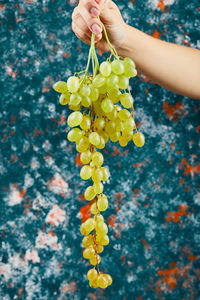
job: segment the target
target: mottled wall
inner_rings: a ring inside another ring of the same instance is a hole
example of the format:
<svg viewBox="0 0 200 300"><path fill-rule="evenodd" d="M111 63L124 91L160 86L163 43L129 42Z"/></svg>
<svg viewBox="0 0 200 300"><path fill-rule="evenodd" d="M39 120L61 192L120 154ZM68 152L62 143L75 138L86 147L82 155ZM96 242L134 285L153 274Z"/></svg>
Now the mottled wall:
<svg viewBox="0 0 200 300"><path fill-rule="evenodd" d="M200 244L199 218L200 200L200 162L199 157L200 135L200 101L174 94L152 83L145 76L138 77L131 82L133 95L135 99L135 117L139 127L146 137L146 144L142 149L136 148L131 142L125 149L111 143L106 146L105 161L112 175L105 187L105 192L109 196L110 206L104 215L109 224L110 245L105 248L102 257L101 268L112 275L114 280L113 285L104 291L99 289L92 291L85 276L89 266L82 257L81 238L79 227L83 219L88 216L88 203L83 200L82 194L86 185L79 177L80 168L74 145L67 141L66 134L69 129L65 122L69 111L59 105L57 95L52 89L52 83L60 79L66 80L73 72L83 70L87 60L88 46L79 41L71 30L71 14L75 4L64 1L37 0L17 1L6 0L0 3L1 46L0 50L1 68L0 72L1 94L0 122L1 126L0 141L0 231L1 242L0 253L0 299L6 300L15 299L39 300L56 299L110 299L115 300L200 299L198 278L200 274L199 252ZM131 1L117 1L126 21L156 38L200 48L200 4L198 0L189 1L183 0L137 0Z"/></svg>

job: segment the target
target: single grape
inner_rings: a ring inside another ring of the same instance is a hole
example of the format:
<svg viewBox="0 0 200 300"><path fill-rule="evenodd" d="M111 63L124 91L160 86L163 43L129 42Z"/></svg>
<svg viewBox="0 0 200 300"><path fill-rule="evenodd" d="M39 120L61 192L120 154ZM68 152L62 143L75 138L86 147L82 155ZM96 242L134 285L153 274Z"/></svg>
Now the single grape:
<svg viewBox="0 0 200 300"><path fill-rule="evenodd" d="M81 109L81 104L79 104L76 106L70 105L70 103L68 107L70 107L68 108L74 111L80 111Z"/></svg>
<svg viewBox="0 0 200 300"><path fill-rule="evenodd" d="M101 260L100 256L98 254L90 258L90 263L95 266L96 264L97 266L97 262L99 264Z"/></svg>
<svg viewBox="0 0 200 300"><path fill-rule="evenodd" d="M99 214L100 215L97 215L96 219L96 223L104 221L104 219L103 215Z"/></svg>
<svg viewBox="0 0 200 300"><path fill-rule="evenodd" d="M106 94L107 90L107 86L105 81L105 84L102 86L98 88L99 92L99 94Z"/></svg>
<svg viewBox="0 0 200 300"><path fill-rule="evenodd" d="M105 236L101 237L100 242L101 245L105 246L109 244L109 239L108 235L103 235Z"/></svg>
<svg viewBox="0 0 200 300"><path fill-rule="evenodd" d="M102 167L101 170L103 174L102 182L103 181L107 181L110 176L110 175L109 171L107 167Z"/></svg>
<svg viewBox="0 0 200 300"><path fill-rule="evenodd" d="M92 153L88 150L85 151L80 154L80 161L84 164L88 164L90 162L92 154L90 154Z"/></svg>
<svg viewBox="0 0 200 300"><path fill-rule="evenodd" d="M93 230L95 229L96 223L94 219L92 218L88 218L84 223L85 228L88 233L88 234Z"/></svg>
<svg viewBox="0 0 200 300"><path fill-rule="evenodd" d="M101 135L100 138L100 144L99 142L98 146L95 146L99 149L104 149L105 145L105 141L103 137Z"/></svg>
<svg viewBox="0 0 200 300"><path fill-rule="evenodd" d="M128 93L125 93L120 96L120 101L122 105L126 108L131 108L133 104L133 100L132 96Z"/></svg>
<svg viewBox="0 0 200 300"><path fill-rule="evenodd" d="M94 109L94 113L95 111L96 116L101 117L104 115L104 112L101 107L101 100L100 102L99 100L95 102L93 107Z"/></svg>
<svg viewBox="0 0 200 300"><path fill-rule="evenodd" d="M72 76L68 78L67 83L67 87L69 92L72 93L76 93L78 90L80 85L79 80L77 77L73 76Z"/></svg>
<svg viewBox="0 0 200 300"><path fill-rule="evenodd" d="M94 239L92 235L87 235L89 236L85 236L82 241L82 245L85 247L86 247L90 246L94 244Z"/></svg>
<svg viewBox="0 0 200 300"><path fill-rule="evenodd" d="M101 106L102 110L106 113L108 113L112 111L113 109L113 105L112 101L108 98L106 98L102 101Z"/></svg>
<svg viewBox="0 0 200 300"><path fill-rule="evenodd" d="M123 74L124 70L124 64L119 60L113 60L111 64L112 72L118 75L119 75Z"/></svg>
<svg viewBox="0 0 200 300"><path fill-rule="evenodd" d="M100 131L104 129L105 125L105 119L103 118L98 118L94 121L93 126L93 127L95 131Z"/></svg>
<svg viewBox="0 0 200 300"><path fill-rule="evenodd" d="M120 121L116 123L116 131L120 132L123 131L124 127L124 125L122 121Z"/></svg>
<svg viewBox="0 0 200 300"><path fill-rule="evenodd" d="M90 166L86 165L82 167L80 173L80 177L84 180L88 180L92 175L93 170Z"/></svg>
<svg viewBox="0 0 200 300"><path fill-rule="evenodd" d="M93 281L95 281L97 278L98 273L97 272L95 268L90 269L87 273L87 276L88 280Z"/></svg>
<svg viewBox="0 0 200 300"><path fill-rule="evenodd" d="M131 117L127 119L123 122L124 128L124 130L129 131L133 130L135 127L135 122L133 118Z"/></svg>
<svg viewBox="0 0 200 300"><path fill-rule="evenodd" d="M135 68L135 64L130 58L126 58L123 60L124 70L124 75L128 77L135 77L137 74L137 70Z"/></svg>
<svg viewBox="0 0 200 300"><path fill-rule="evenodd" d="M118 113L118 115L119 119L123 121L127 119L131 116L131 113L126 109L121 109Z"/></svg>
<svg viewBox="0 0 200 300"><path fill-rule="evenodd" d="M111 91L107 91L109 92L109 99L111 99L114 105L115 104L118 102L119 102L121 93L119 89L117 88L112 89Z"/></svg>
<svg viewBox="0 0 200 300"><path fill-rule="evenodd" d="M94 132L92 132L91 134L90 132L89 139L90 143L93 145L98 146L98 145L100 142L100 138L98 133Z"/></svg>
<svg viewBox="0 0 200 300"><path fill-rule="evenodd" d="M105 132L110 136L110 134L114 133L116 129L116 125L114 121L108 121L106 124L105 128Z"/></svg>
<svg viewBox="0 0 200 300"><path fill-rule="evenodd" d="M67 121L67 122L70 127L74 127L80 125L81 122L83 118L83 116L81 112L76 111L72 113L71 113L68 118Z"/></svg>
<svg viewBox="0 0 200 300"><path fill-rule="evenodd" d="M99 152L94 152L92 156L92 160L95 166L99 167L103 164L104 160L103 155Z"/></svg>
<svg viewBox="0 0 200 300"><path fill-rule="evenodd" d="M134 62L131 58L128 57L124 58L123 63L124 64L126 64L130 66L130 65L135 68L136 68L136 67Z"/></svg>
<svg viewBox="0 0 200 300"><path fill-rule="evenodd" d="M113 142L117 142L118 141L120 136L120 132L119 131L115 131L115 132L109 135L111 141Z"/></svg>
<svg viewBox="0 0 200 300"><path fill-rule="evenodd" d="M108 205L108 200L106 196L106 195L103 194L99 196L97 202L98 209L101 211L105 211L107 209Z"/></svg>
<svg viewBox="0 0 200 300"><path fill-rule="evenodd" d="M113 75L110 75L107 79L106 83L109 91L113 90L111 89L116 89L119 79L117 75L111 74Z"/></svg>
<svg viewBox="0 0 200 300"><path fill-rule="evenodd" d="M90 97L90 98L92 102L96 102L97 101L99 96L99 92L98 89L92 86L91 88Z"/></svg>
<svg viewBox="0 0 200 300"><path fill-rule="evenodd" d="M128 77L122 75L118 77L120 78L119 79L118 84L119 88L123 90L127 89L129 85L129 81Z"/></svg>
<svg viewBox="0 0 200 300"><path fill-rule="evenodd" d="M105 61L103 62L102 62L100 66L100 70L101 74L105 77L108 77L111 73L111 64L109 62Z"/></svg>
<svg viewBox="0 0 200 300"><path fill-rule="evenodd" d="M104 138L105 144L108 142L109 138L108 134L105 132L101 132L101 136Z"/></svg>
<svg viewBox="0 0 200 300"><path fill-rule="evenodd" d="M123 137L128 141L130 141L133 137L133 130L124 130L122 133L122 137Z"/></svg>
<svg viewBox="0 0 200 300"><path fill-rule="evenodd" d="M133 140L134 144L138 147L142 147L145 143L145 138L143 134L144 133L138 132L133 135Z"/></svg>
<svg viewBox="0 0 200 300"><path fill-rule="evenodd" d="M80 227L80 231L82 235L87 235L87 231L85 227L85 225L83 222Z"/></svg>
<svg viewBox="0 0 200 300"><path fill-rule="evenodd" d="M92 179L94 183L99 182L101 181L103 177L103 173L101 169L102 168L96 168L98 169L94 169L92 175Z"/></svg>
<svg viewBox="0 0 200 300"><path fill-rule="evenodd" d="M95 288L99 287L96 281L89 281L89 284L91 288Z"/></svg>
<svg viewBox="0 0 200 300"><path fill-rule="evenodd" d="M97 205L95 201L91 206L90 210L92 214L96 215L99 211Z"/></svg>
<svg viewBox="0 0 200 300"><path fill-rule="evenodd" d="M103 246L99 244L98 246L97 244L97 253L102 253L104 249L104 247Z"/></svg>
<svg viewBox="0 0 200 300"><path fill-rule="evenodd" d="M59 81L57 82L53 85L53 89L58 92L61 93L63 93L68 92L67 83L63 81Z"/></svg>
<svg viewBox="0 0 200 300"><path fill-rule="evenodd" d="M106 278L108 285L109 287L112 283L112 277L108 274L104 274L104 276L103 274L104 278Z"/></svg>
<svg viewBox="0 0 200 300"><path fill-rule="evenodd" d="M78 128L74 128L72 129L68 132L68 133L67 137L69 141L74 142L75 142L79 141L84 134L84 132Z"/></svg>
<svg viewBox="0 0 200 300"><path fill-rule="evenodd" d="M82 98L81 102L82 106L87 107L89 107L90 106L92 102L89 96L82 96Z"/></svg>
<svg viewBox="0 0 200 300"><path fill-rule="evenodd" d="M97 75L96 76L93 80L92 85L93 83L93 87L98 88L102 87L104 84L106 80L105 77L104 77L99 74Z"/></svg>
<svg viewBox="0 0 200 300"><path fill-rule="evenodd" d="M76 106L77 105L81 102L82 99L81 96L77 93L73 94L71 94L70 99L70 105Z"/></svg>
<svg viewBox="0 0 200 300"><path fill-rule="evenodd" d="M102 183L101 182L97 182L93 184L93 187L96 194L101 194L103 192L103 188L104 188Z"/></svg>
<svg viewBox="0 0 200 300"><path fill-rule="evenodd" d="M124 147L127 146L127 142L128 143L126 139L127 138L125 138L122 136L119 137L119 142L120 146Z"/></svg>
<svg viewBox="0 0 200 300"><path fill-rule="evenodd" d="M84 136L79 140L79 141L76 148L78 152L84 152L88 150L90 146L90 143L88 137Z"/></svg>
<svg viewBox="0 0 200 300"><path fill-rule="evenodd" d="M66 105L69 104L70 98L70 93L69 92L65 92L65 93L60 95L59 99L59 103L62 105Z"/></svg>
<svg viewBox="0 0 200 300"><path fill-rule="evenodd" d="M114 105L112 112L108 113L106 113L106 117L110 120L115 120L117 117L117 112L116 105Z"/></svg>
<svg viewBox="0 0 200 300"><path fill-rule="evenodd" d="M94 190L93 186L88 186L90 187L87 187L84 193L84 195L85 199L89 201L93 200L96 195L95 191Z"/></svg>
<svg viewBox="0 0 200 300"><path fill-rule="evenodd" d="M87 247L87 248L83 250L83 257L87 259L89 259L94 256L95 252L94 248L91 246Z"/></svg>
<svg viewBox="0 0 200 300"><path fill-rule="evenodd" d="M80 124L81 129L85 130L86 132L89 128L90 129L91 124L91 120L89 116L88 115L84 115L82 120Z"/></svg>
<svg viewBox="0 0 200 300"><path fill-rule="evenodd" d="M90 94L90 87L88 85L84 84L80 89L80 92L81 96L88 97Z"/></svg>

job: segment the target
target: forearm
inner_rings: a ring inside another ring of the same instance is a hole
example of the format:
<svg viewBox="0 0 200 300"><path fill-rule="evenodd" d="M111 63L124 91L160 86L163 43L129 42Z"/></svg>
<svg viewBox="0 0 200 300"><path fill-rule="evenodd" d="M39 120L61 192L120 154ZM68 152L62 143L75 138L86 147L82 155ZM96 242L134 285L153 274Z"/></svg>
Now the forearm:
<svg viewBox="0 0 200 300"><path fill-rule="evenodd" d="M125 57L126 56L131 58L135 61L137 69L158 84L174 92L196 99L200 99L200 51L195 49L170 43L156 39L130 26L126 25L126 27L124 40L122 45L117 50L121 56Z"/></svg>

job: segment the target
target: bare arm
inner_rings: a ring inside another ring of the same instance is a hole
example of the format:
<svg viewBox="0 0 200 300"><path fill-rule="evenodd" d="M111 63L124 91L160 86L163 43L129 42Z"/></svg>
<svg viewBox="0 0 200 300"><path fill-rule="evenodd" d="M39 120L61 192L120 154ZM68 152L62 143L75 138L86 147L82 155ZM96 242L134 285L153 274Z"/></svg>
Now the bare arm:
<svg viewBox="0 0 200 300"><path fill-rule="evenodd" d="M77 36L82 40L88 44L90 43L91 32L94 32L96 36L96 47L104 51L109 51L102 34L102 29L100 23L97 18L99 15L107 30L110 40L117 50L120 56L132 58L135 61L137 69L156 83L174 92L191 98L200 99L200 50L174 44L159 40L152 37L135 28L128 25L124 22L117 6L110 0L80 0L78 6L74 11L72 18L72 28Z"/></svg>

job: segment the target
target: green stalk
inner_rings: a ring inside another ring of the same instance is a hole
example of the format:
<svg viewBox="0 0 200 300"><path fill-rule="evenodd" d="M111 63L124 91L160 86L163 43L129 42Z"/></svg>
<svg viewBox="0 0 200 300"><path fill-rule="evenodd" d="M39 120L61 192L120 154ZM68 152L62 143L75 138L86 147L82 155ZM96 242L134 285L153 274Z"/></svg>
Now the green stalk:
<svg viewBox="0 0 200 300"><path fill-rule="evenodd" d="M99 68L99 63L96 53L94 39L95 39L95 35L93 33L91 39L91 44L92 54L94 58L95 62L95 70L93 76L95 77L97 72Z"/></svg>

